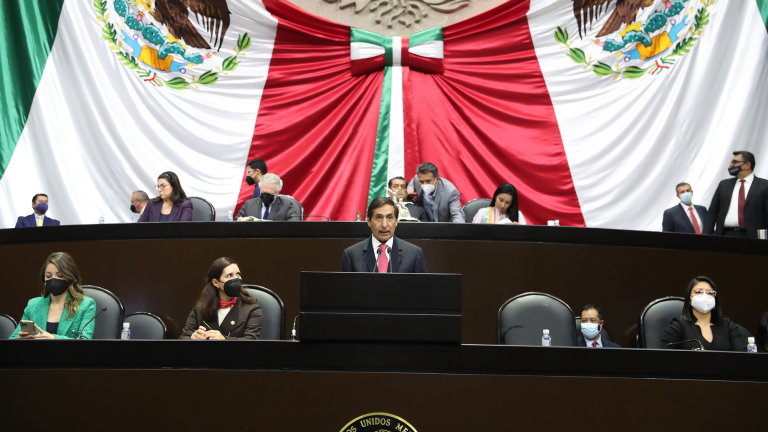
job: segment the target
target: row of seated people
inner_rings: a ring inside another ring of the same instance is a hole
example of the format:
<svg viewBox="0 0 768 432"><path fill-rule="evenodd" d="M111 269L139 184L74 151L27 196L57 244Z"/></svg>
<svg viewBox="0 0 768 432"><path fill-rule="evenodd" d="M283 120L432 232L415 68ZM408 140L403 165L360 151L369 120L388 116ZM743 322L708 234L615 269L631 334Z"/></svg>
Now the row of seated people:
<svg viewBox="0 0 768 432"><path fill-rule="evenodd" d="M79 270L73 258L68 253L56 252L47 258L40 272L40 278L44 285L41 296L31 299L23 312L22 322L34 322L34 332L23 330L21 322L12 333L9 339L91 339L95 331L97 307L94 299L85 295ZM214 261L207 273L205 285L189 315L180 338L195 340L259 340L262 329L262 308L243 286L241 270L232 258L223 257ZM693 279L687 287L685 299L680 316L673 318L661 338L662 347L727 351L747 351L747 345L738 325L724 316L721 300L711 279L702 276ZM605 323L602 308L591 304L582 308L579 319L580 334L576 340L576 346L620 348L618 345L603 337ZM761 318L757 334L759 352L768 352L768 311ZM500 334L500 343L505 342Z"/></svg>
<svg viewBox="0 0 768 432"><path fill-rule="evenodd" d="M693 190L689 183L681 182L675 188L680 204L664 211L662 228L666 232L676 232L758 238L757 230L768 229L768 180L757 178L753 172L756 163L754 155L747 151L736 151L727 172L736 178L721 181L709 207L693 204ZM411 217L423 222L445 222L462 223L470 219L475 223L500 224L526 224L525 219L518 205L517 189L508 182L497 188L487 207L461 206L461 193L452 182L440 176L438 168L433 163L425 162L418 167L416 174L408 183L404 177L396 177L388 180L388 195L393 199L405 203ZM246 201L235 217L238 221L248 217L272 220L299 221L305 219L301 205L293 198L280 195L284 183L277 174L267 172L266 162L255 158L246 165L246 182L254 187L253 198ZM158 175L156 188L159 195L152 199L143 191L135 191L131 196L131 211L140 215L137 222L191 221L193 217L193 203L187 197L176 174L170 171ZM33 215L19 216L16 227L59 225L59 221L46 216L49 202L47 194L36 194L32 200ZM487 199L472 200L486 203Z"/></svg>

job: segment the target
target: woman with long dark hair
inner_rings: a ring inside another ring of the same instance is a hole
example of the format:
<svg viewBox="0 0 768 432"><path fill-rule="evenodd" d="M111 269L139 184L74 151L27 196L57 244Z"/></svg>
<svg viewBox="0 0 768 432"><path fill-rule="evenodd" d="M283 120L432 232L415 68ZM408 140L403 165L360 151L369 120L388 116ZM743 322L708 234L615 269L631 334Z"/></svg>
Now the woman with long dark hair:
<svg viewBox="0 0 768 432"><path fill-rule="evenodd" d="M726 351L746 351L747 347L736 323L723 316L722 295L716 291L715 283L709 278L702 275L693 279L689 284L684 296L685 302L680 318L674 318L662 337L663 344L674 343L671 349L698 349Z"/></svg>
<svg viewBox="0 0 768 432"><path fill-rule="evenodd" d="M195 305L188 318L180 339L207 340L225 339L234 340L258 340L261 331L262 313L261 308L242 286L242 276L238 265L232 258L223 257L216 260L211 266L205 279L205 285Z"/></svg>
<svg viewBox="0 0 768 432"><path fill-rule="evenodd" d="M40 272L40 279L43 283L43 289L40 297L31 299L24 311L22 321L34 321L35 334L21 330L21 325L18 326L9 339L75 339L82 326L87 323L96 315L96 302L91 298L86 296L81 286L81 276L73 258L69 254L62 252L57 252L48 256ZM96 323L92 321L82 330L81 339L91 339Z"/></svg>
<svg viewBox="0 0 768 432"><path fill-rule="evenodd" d="M170 171L166 171L158 176L156 188L159 195L151 200L147 205L138 222L158 222L181 221L192 221L193 205L187 197L176 174Z"/></svg>
<svg viewBox="0 0 768 432"><path fill-rule="evenodd" d="M506 183L499 186L494 193L490 207L480 209L473 219L473 223L498 224L515 224L526 225L525 219L519 209L517 190L511 183Z"/></svg>

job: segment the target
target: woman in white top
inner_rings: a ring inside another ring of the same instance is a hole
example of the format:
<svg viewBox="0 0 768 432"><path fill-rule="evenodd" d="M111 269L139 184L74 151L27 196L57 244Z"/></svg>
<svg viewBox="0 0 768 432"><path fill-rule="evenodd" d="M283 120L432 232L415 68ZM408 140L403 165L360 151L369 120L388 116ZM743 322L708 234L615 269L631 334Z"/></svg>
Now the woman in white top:
<svg viewBox="0 0 768 432"><path fill-rule="evenodd" d="M262 319L262 313L261 308L242 286L242 275L236 262L232 258L223 257L214 261L205 280L205 286L202 291L195 306L189 315L180 339L205 340L258 340L260 335Z"/></svg>
<svg viewBox="0 0 768 432"><path fill-rule="evenodd" d="M518 209L518 198L516 189L512 184L506 183L498 187L493 196L490 207L483 208L474 216L473 223L502 224L516 224L525 225L526 223L522 213Z"/></svg>

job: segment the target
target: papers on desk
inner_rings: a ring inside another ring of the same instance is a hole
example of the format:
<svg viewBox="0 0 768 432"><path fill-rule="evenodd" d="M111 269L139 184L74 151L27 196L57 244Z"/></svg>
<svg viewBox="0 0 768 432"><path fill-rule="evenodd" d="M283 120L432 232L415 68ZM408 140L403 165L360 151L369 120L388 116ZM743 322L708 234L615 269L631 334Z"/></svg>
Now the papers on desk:
<svg viewBox="0 0 768 432"><path fill-rule="evenodd" d="M265 219L261 219L251 216L246 216L237 221L246 222L251 222L258 221L256 222L268 221L272 221L270 220Z"/></svg>

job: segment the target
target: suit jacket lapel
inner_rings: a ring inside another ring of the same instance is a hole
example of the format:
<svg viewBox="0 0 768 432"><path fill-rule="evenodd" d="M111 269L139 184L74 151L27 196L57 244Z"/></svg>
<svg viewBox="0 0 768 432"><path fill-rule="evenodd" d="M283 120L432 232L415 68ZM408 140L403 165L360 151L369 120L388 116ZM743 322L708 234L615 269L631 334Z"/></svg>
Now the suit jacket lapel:
<svg viewBox="0 0 768 432"><path fill-rule="evenodd" d="M238 299L233 307L229 311L223 320L219 330L224 337L228 336L233 330L239 326L242 322L239 317L239 314L241 307L242 300L238 296Z"/></svg>
<svg viewBox="0 0 768 432"><path fill-rule="evenodd" d="M679 209L679 213L684 221L686 222L688 227L690 228L691 232L695 232L692 222L689 218L689 216L683 208L683 207L678 204L677 208Z"/></svg>
<svg viewBox="0 0 768 432"><path fill-rule="evenodd" d="M277 213L277 212L280 207L281 200L278 196L276 199L270 207L269 211L270 211L269 217L266 219L273 220L274 220L273 215Z"/></svg>
<svg viewBox="0 0 768 432"><path fill-rule="evenodd" d="M438 211L440 203L442 197L443 187L443 183L441 179L437 184L436 187L435 195L434 200L434 205L435 221L438 221Z"/></svg>
<svg viewBox="0 0 768 432"><path fill-rule="evenodd" d="M373 250L372 239L372 235L368 240L366 248L363 250L364 258L367 268L367 272L373 272L375 268L376 260L375 254Z"/></svg>
<svg viewBox="0 0 768 432"><path fill-rule="evenodd" d="M262 203L260 199L254 203L255 211L255 215L253 216L261 220L261 215Z"/></svg>
<svg viewBox="0 0 768 432"><path fill-rule="evenodd" d="M36 325L40 327L44 330L46 329L47 321L47 316L50 305L50 295L41 299L43 301L38 302L34 311L32 315L32 319Z"/></svg>
<svg viewBox="0 0 768 432"><path fill-rule="evenodd" d="M68 335L69 330L77 316L77 315L67 318L67 309L65 306L62 313L56 335ZM68 293L67 300L68 300L72 297ZM75 336L80 329L76 329L76 330Z"/></svg>
<svg viewBox="0 0 768 432"><path fill-rule="evenodd" d="M393 236L393 248L391 254L391 260L390 264L392 273L397 273L402 259L402 250L400 247L396 237Z"/></svg>
<svg viewBox="0 0 768 432"><path fill-rule="evenodd" d="M756 194L758 188L761 183L759 178L755 176L752 183L750 187L750 190L746 197L745 202L745 208L750 201L752 196Z"/></svg>

